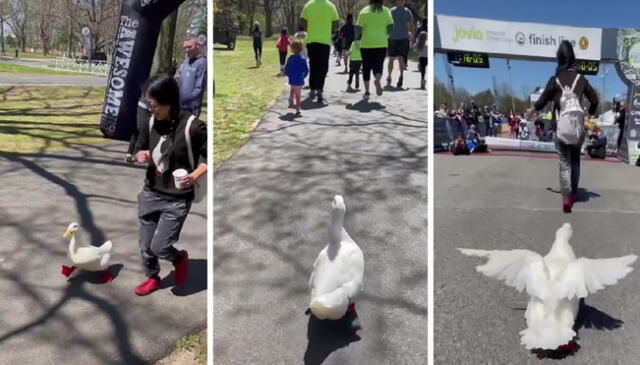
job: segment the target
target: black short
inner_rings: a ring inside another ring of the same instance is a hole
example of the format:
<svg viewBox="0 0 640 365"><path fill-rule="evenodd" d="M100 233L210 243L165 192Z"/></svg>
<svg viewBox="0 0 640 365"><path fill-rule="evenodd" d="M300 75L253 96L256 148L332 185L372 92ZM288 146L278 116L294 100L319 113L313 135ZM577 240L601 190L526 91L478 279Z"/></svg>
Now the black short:
<svg viewBox="0 0 640 365"><path fill-rule="evenodd" d="M344 49L345 51L349 51L351 47L353 40L345 40L345 44Z"/></svg>
<svg viewBox="0 0 640 365"><path fill-rule="evenodd" d="M387 53L388 57L404 57L409 54L410 44L409 39L389 39Z"/></svg>

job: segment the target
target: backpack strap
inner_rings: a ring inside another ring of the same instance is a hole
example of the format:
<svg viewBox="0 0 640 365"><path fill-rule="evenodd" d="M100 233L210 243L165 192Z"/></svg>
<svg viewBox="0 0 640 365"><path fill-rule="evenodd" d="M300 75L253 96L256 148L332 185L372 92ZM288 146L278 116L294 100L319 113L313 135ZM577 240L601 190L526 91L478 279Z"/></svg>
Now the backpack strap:
<svg viewBox="0 0 640 365"><path fill-rule="evenodd" d="M575 78L572 84L571 88L571 92L574 92L574 90L581 75L578 73L577 73Z"/></svg>
<svg viewBox="0 0 640 365"><path fill-rule="evenodd" d="M195 118L195 115L191 115L188 120L185 129L185 138L187 146L189 161L193 171L196 167L194 162L194 158L193 154L191 141L190 130L192 123Z"/></svg>

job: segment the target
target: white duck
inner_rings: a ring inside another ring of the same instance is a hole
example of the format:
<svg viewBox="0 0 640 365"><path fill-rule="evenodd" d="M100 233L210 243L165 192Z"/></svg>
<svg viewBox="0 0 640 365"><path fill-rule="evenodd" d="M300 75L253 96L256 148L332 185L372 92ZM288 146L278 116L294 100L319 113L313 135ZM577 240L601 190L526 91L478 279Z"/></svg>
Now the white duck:
<svg viewBox="0 0 640 365"><path fill-rule="evenodd" d="M579 299L603 289L605 285L613 285L633 270L630 266L636 259L636 254L617 258L601 259L576 258L569 242L573 233L570 223L566 223L557 230L555 240L548 254L543 257L535 252L523 249L509 250L486 250L458 249L465 255L489 258L486 263L476 268L480 272L489 277L504 281L508 285L514 287L520 292L525 289L530 296L525 315L527 328L520 332L522 344L528 349L559 349L568 350L577 348L573 340L576 334L573 328L579 308Z"/></svg>
<svg viewBox="0 0 640 365"><path fill-rule="evenodd" d="M314 269L309 280L309 285L311 292L309 309L317 318L322 319L338 320L344 316L348 310L355 312L355 304L353 300L361 290L362 286L364 270L364 257L362 252L343 227L343 223L346 207L342 196L336 195L333 200L332 207L332 219L330 228L329 243L319 254L314 263Z"/></svg>
<svg viewBox="0 0 640 365"><path fill-rule="evenodd" d="M103 282L111 282L112 278L109 269L109 261L111 256L110 252L112 248L112 241L107 241L99 247L91 246L76 248L75 233L79 228L79 223L73 222L68 227L62 237L70 239L68 250L68 256L74 266L69 267L64 265L62 267L62 274L68 278L74 270L78 268L88 271L103 271Z"/></svg>

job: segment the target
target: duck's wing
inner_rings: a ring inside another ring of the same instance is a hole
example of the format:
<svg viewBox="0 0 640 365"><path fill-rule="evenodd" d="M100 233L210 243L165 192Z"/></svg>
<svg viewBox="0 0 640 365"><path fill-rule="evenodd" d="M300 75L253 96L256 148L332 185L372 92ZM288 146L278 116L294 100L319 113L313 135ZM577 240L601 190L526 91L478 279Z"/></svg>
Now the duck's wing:
<svg viewBox="0 0 640 365"><path fill-rule="evenodd" d="M608 285L613 285L634 269L630 266L636 259L637 255L628 255L623 257L602 259L597 259L581 258L567 265L567 267L553 284L554 295L558 297L572 299L573 297L582 298L594 293Z"/></svg>
<svg viewBox="0 0 640 365"><path fill-rule="evenodd" d="M527 293L542 300L548 296L549 290L549 272L543 259L538 253L528 250L521 249L513 250L481 250L458 248L460 252L466 255L487 258L488 260L485 264L476 267L476 270L487 276L504 282L509 286L513 287L520 292L526 289Z"/></svg>
<svg viewBox="0 0 640 365"><path fill-rule="evenodd" d="M112 242L110 241L106 241L101 246L100 245L98 249L101 254L109 253L111 251L112 247Z"/></svg>

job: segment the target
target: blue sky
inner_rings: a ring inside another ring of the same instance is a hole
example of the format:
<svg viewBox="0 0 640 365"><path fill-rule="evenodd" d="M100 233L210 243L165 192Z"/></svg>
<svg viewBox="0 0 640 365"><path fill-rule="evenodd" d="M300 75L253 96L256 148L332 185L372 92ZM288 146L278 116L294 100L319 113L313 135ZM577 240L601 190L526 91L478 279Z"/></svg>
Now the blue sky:
<svg viewBox="0 0 640 365"><path fill-rule="evenodd" d="M487 0L483 1L455 0L434 0L436 14L463 16L501 20L545 23L606 28L640 28L640 1L553 0L524 1L516 0ZM505 59L490 58L490 69L475 69L459 67L452 67L456 87L464 87L472 94L492 87L492 76L496 77L497 83L510 81ZM555 62L523 61L512 61L511 75L514 93L521 98L525 87L532 89L537 86L543 86L555 70ZM608 70L605 80L605 100L611 100L615 95L626 91L626 87L617 75L613 66L601 63L600 75L587 77L594 88L601 92L603 85L602 72ZM436 53L434 68L436 79L447 82L444 64L447 56Z"/></svg>

